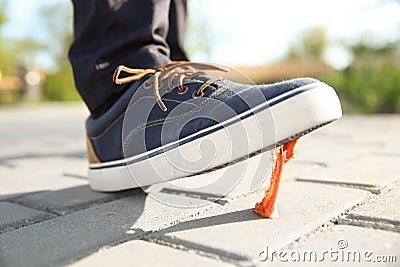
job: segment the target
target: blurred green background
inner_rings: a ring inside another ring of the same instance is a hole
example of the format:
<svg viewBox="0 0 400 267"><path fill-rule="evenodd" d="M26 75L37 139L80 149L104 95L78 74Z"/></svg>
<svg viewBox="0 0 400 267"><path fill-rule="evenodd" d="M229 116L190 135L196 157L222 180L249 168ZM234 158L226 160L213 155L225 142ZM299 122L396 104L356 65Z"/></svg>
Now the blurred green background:
<svg viewBox="0 0 400 267"><path fill-rule="evenodd" d="M391 113L400 112L400 24L395 26L398 34L388 38L380 38L379 32L367 31L348 38L332 38L324 25L304 24L308 27L296 33L292 38L286 40L287 44L279 55L269 60L251 62L229 61L230 65L245 73L257 83L268 83L301 76L311 76L322 80L336 88L341 99L345 113ZM34 10L36 17L27 15L27 19L35 18L30 30L35 34L5 34L5 29L15 22L10 0L0 0L0 105L9 105L15 103L38 101L81 101L74 87L72 72L67 57L68 49L72 39L72 4L68 1L45 1ZM213 23L209 10L216 10L211 1L206 1L209 9L200 10L206 2L191 0L189 4L188 40L186 44L187 52L192 59L224 63L217 61L221 52L214 45L225 46L229 45L230 37L226 29L232 29L230 35L239 36L243 33L228 25L222 31L218 23ZM381 0L374 4L378 10L380 6L395 8L400 6L400 0ZM344 63L334 65L332 60L327 59L327 49L331 59L345 58ZM247 56L239 51L225 56L229 58ZM279 22L275 25L266 25L266 27L279 28ZM298 23L285 17L288 23ZM269 39L273 41L275 37L271 33ZM354 16L353 20L355 24L358 18ZM248 25L253 28L260 25ZM246 20L239 23L246 25ZM336 52L331 47L339 48ZM306 16L314 16L308 12ZM223 43L224 38L229 42ZM264 49L268 49L267 42Z"/></svg>

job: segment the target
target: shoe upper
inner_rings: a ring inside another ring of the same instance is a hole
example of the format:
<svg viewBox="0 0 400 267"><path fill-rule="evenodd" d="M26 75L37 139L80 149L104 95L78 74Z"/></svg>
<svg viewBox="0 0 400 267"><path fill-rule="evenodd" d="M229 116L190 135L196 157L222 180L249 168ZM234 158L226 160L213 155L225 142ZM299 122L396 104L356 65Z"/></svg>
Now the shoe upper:
<svg viewBox="0 0 400 267"><path fill-rule="evenodd" d="M273 100L305 85L320 81L310 78L305 78L290 80L268 85L245 85L226 80L216 81L206 88L200 97L194 94L210 77L201 76L185 81L185 92L179 92L176 87L168 88L161 92L161 98L167 108L164 112L157 103L152 90L146 87L146 81L149 76L133 83L130 87L112 107L103 115L95 119L89 117L86 122L86 127L89 140L100 162L118 160L147 152L190 136L198 132L223 123L233 118L240 118L242 114L256 112L255 108L268 102L270 106L275 104ZM268 108L267 104L262 108Z"/></svg>

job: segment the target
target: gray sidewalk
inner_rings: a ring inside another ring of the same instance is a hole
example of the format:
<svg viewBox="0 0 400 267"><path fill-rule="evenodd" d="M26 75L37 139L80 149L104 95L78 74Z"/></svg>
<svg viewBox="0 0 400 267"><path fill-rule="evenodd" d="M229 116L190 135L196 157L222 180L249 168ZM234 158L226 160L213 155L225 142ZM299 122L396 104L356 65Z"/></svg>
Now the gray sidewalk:
<svg viewBox="0 0 400 267"><path fill-rule="evenodd" d="M261 200L266 185L256 192L248 193L246 181L250 180L258 158L251 158L242 183L225 197L217 200L214 193L174 192L167 183L149 188L152 192L171 199L178 198L183 202L205 204L201 207L183 209L163 204L145 194L139 189L116 193L99 193L91 191L87 185L84 122L86 111L81 104L40 104L42 105L0 107L0 266L189 266L282 266L296 261L296 266L303 266L316 261L328 266L345 265L360 265L369 262L369 266L400 266L400 115L346 116L339 121L300 139L296 151L296 158L287 165L278 201L280 218L272 220L260 218L252 212L255 203ZM180 181L189 184L213 178L219 171Z"/></svg>

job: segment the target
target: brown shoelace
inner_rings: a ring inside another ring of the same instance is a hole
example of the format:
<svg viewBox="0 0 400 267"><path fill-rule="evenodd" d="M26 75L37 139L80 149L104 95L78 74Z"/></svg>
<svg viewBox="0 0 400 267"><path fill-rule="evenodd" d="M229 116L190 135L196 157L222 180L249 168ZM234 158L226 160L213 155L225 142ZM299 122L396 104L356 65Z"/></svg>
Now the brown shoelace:
<svg viewBox="0 0 400 267"><path fill-rule="evenodd" d="M167 108L163 102L159 92L159 86L163 81L168 79L168 90L172 90L174 79L178 77L179 81L178 90L179 93L183 93L186 91L187 87L183 85L184 79L192 79L201 75L206 75L205 70L220 71L226 72L226 70L218 66L210 64L179 61L174 61L164 66L153 69L133 69L122 65L117 67L113 76L113 81L117 84L124 84L139 80L150 74L154 74L153 79L149 80L150 85L154 83L154 95L158 104L163 111L167 111ZM205 89L217 81L224 80L220 77L213 77L202 84L200 88L196 91L195 96L202 96ZM122 73L130 74L130 76L120 77Z"/></svg>

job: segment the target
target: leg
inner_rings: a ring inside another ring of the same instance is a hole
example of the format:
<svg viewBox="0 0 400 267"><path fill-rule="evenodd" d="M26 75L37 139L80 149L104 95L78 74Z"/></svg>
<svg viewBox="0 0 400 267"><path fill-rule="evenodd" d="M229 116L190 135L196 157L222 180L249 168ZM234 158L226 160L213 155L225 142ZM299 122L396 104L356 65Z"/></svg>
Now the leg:
<svg viewBox="0 0 400 267"><path fill-rule="evenodd" d="M171 51L170 56L171 60L176 61L186 61L188 60L184 50L184 43L185 37L186 25L187 5L186 0L172 0L170 9L169 18L169 29L167 39L167 41Z"/></svg>
<svg viewBox="0 0 400 267"><path fill-rule="evenodd" d="M125 90L125 87L116 87L111 80L113 72L118 65L123 64L137 68L152 68L164 65L170 61L169 57L170 51L166 41L168 33L168 19L170 7L170 0L73 0L74 10L74 42L71 47L69 56L74 72L75 83L78 90L92 114L101 114L116 101Z"/></svg>

